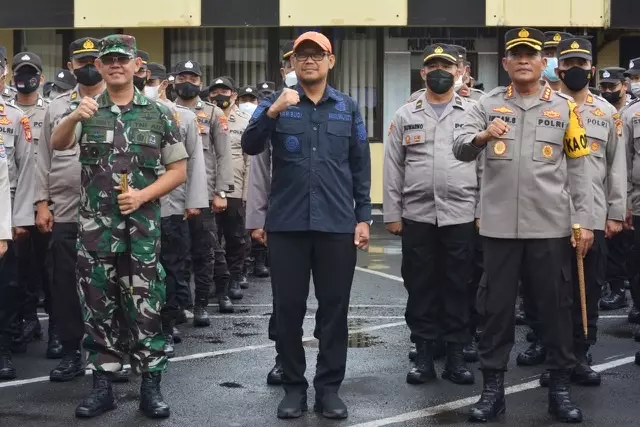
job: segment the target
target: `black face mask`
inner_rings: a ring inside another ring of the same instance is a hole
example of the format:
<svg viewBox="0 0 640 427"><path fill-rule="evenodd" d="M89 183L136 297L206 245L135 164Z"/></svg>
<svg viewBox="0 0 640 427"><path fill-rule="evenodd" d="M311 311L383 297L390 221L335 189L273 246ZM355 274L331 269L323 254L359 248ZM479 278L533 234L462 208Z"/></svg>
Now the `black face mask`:
<svg viewBox="0 0 640 427"><path fill-rule="evenodd" d="M33 92L37 90L40 85L40 73L21 73L14 76L15 86L17 91L21 93L28 94Z"/></svg>
<svg viewBox="0 0 640 427"><path fill-rule="evenodd" d="M574 92L578 92L586 87L591 79L592 75L591 69L587 70L580 67L573 67L567 70L559 70L559 76L561 81L566 85L568 89Z"/></svg>
<svg viewBox="0 0 640 427"><path fill-rule="evenodd" d="M173 102L176 100L177 96L174 85L172 84L171 84L167 86L166 91L166 95L167 99Z"/></svg>
<svg viewBox="0 0 640 427"><path fill-rule="evenodd" d="M89 64L74 70L73 72L76 77L78 83L84 86L94 86L102 81L102 77L95 66L94 64Z"/></svg>
<svg viewBox="0 0 640 427"><path fill-rule="evenodd" d="M133 81L134 86L140 91L143 91L147 81L146 77L143 78L143 77L134 76Z"/></svg>
<svg viewBox="0 0 640 427"><path fill-rule="evenodd" d="M223 109L223 110L229 107L230 105L231 96L223 95L219 94L211 98L211 101L216 104L219 108Z"/></svg>
<svg viewBox="0 0 640 427"><path fill-rule="evenodd" d="M176 83L175 86L176 92L179 97L185 100L189 100L194 98L198 96L201 90L199 86L189 82L185 82L181 83Z"/></svg>
<svg viewBox="0 0 640 427"><path fill-rule="evenodd" d="M437 94L443 94L447 92L454 84L454 76L450 73L441 69L437 69L429 72L426 76L426 84L428 88L432 91Z"/></svg>
<svg viewBox="0 0 640 427"><path fill-rule="evenodd" d="M621 90L617 90L619 91L611 92L601 92L602 97L608 102L613 105L617 104L620 100L621 96Z"/></svg>

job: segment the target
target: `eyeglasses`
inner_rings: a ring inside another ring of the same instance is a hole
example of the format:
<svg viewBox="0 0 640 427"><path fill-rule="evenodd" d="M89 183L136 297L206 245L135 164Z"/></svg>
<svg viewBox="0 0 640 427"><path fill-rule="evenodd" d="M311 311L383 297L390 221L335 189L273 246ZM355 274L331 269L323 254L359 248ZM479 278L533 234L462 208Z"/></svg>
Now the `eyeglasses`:
<svg viewBox="0 0 640 427"><path fill-rule="evenodd" d="M122 55L124 56L104 56L100 58L104 65L113 65L117 64L124 65L128 64L132 59L131 57Z"/></svg>
<svg viewBox="0 0 640 427"><path fill-rule="evenodd" d="M293 55L295 59L299 62L303 62L307 61L310 57L313 61L317 62L322 61L325 57L329 55L329 53L327 52L322 52L320 53L307 54L305 53L294 53Z"/></svg>

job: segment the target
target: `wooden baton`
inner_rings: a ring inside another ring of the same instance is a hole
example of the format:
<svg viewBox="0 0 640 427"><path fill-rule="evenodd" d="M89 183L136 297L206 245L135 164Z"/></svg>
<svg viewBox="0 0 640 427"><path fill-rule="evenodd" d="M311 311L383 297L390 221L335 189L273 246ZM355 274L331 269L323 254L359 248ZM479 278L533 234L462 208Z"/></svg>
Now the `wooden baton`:
<svg viewBox="0 0 640 427"><path fill-rule="evenodd" d="M581 232L581 227L578 223L572 226L574 239L576 242L576 251L577 269L579 284L579 288L582 322L583 330L585 338L588 338L587 309L586 308L586 289L584 273L584 269L583 258L579 248Z"/></svg>

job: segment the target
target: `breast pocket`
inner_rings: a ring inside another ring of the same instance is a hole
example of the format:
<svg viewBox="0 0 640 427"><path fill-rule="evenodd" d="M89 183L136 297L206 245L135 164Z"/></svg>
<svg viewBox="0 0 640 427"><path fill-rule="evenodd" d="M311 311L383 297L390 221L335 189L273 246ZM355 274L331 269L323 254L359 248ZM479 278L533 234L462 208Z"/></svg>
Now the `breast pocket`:
<svg viewBox="0 0 640 427"><path fill-rule="evenodd" d="M275 144L273 144L273 152L275 156L286 159L289 158L304 158L309 156L305 142L305 126L302 122L294 120L280 119L276 125L275 134Z"/></svg>
<svg viewBox="0 0 640 427"><path fill-rule="evenodd" d="M78 153L79 146L75 144L72 148L64 150L54 150L53 153L53 157L67 157L76 156Z"/></svg>
<svg viewBox="0 0 640 427"><path fill-rule="evenodd" d="M515 147L515 140L507 138L502 138L502 139L490 141L487 145L486 150L486 156L487 160L495 161L498 160L513 160Z"/></svg>
<svg viewBox="0 0 640 427"><path fill-rule="evenodd" d="M329 143L329 154L333 159L343 160L348 158L350 139L352 132L352 127L350 122L336 122L327 122L327 131Z"/></svg>
<svg viewBox="0 0 640 427"><path fill-rule="evenodd" d="M533 161L555 164L560 160L562 153L562 148L564 133L564 129L556 129L544 127L537 127L535 133L535 141L533 149Z"/></svg>
<svg viewBox="0 0 640 427"><path fill-rule="evenodd" d="M92 128L87 130L82 136L79 146L80 146L80 155L79 160L84 165L95 165L106 164L113 149L113 131L101 128Z"/></svg>
<svg viewBox="0 0 640 427"><path fill-rule="evenodd" d="M591 155L598 158L603 158L606 148L606 144L608 139L609 133L609 129L602 127L594 127L587 130L587 137L589 141L591 151Z"/></svg>
<svg viewBox="0 0 640 427"><path fill-rule="evenodd" d="M143 168L149 168L154 169L160 166L161 153L160 146L162 135L153 131L133 129L130 135L129 150L131 157L131 162Z"/></svg>
<svg viewBox="0 0 640 427"><path fill-rule="evenodd" d="M427 130L415 130L403 133L403 139L402 143L405 148L405 158L407 163L423 162L427 160L428 151L427 140Z"/></svg>

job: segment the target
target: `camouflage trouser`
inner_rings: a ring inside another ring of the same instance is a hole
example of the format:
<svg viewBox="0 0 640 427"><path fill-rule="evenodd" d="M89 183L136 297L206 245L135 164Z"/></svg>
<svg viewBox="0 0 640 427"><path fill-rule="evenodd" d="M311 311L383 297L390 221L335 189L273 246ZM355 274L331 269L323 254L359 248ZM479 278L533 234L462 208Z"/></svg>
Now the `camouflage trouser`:
<svg viewBox="0 0 640 427"><path fill-rule="evenodd" d="M121 370L125 353L128 347L132 370L138 374L146 372L162 372L166 370L167 360L163 350L165 339L161 329L160 311L165 301L164 271L157 258L157 254L148 254L134 255L130 258L129 254L101 253L86 250L83 246L79 245L77 264L78 291L82 307L85 326L85 336L82 344L87 352L88 368L100 371L115 372ZM130 290L128 275L131 264L133 271L133 296ZM127 338L120 333L121 328L129 331L129 342L121 342Z"/></svg>

